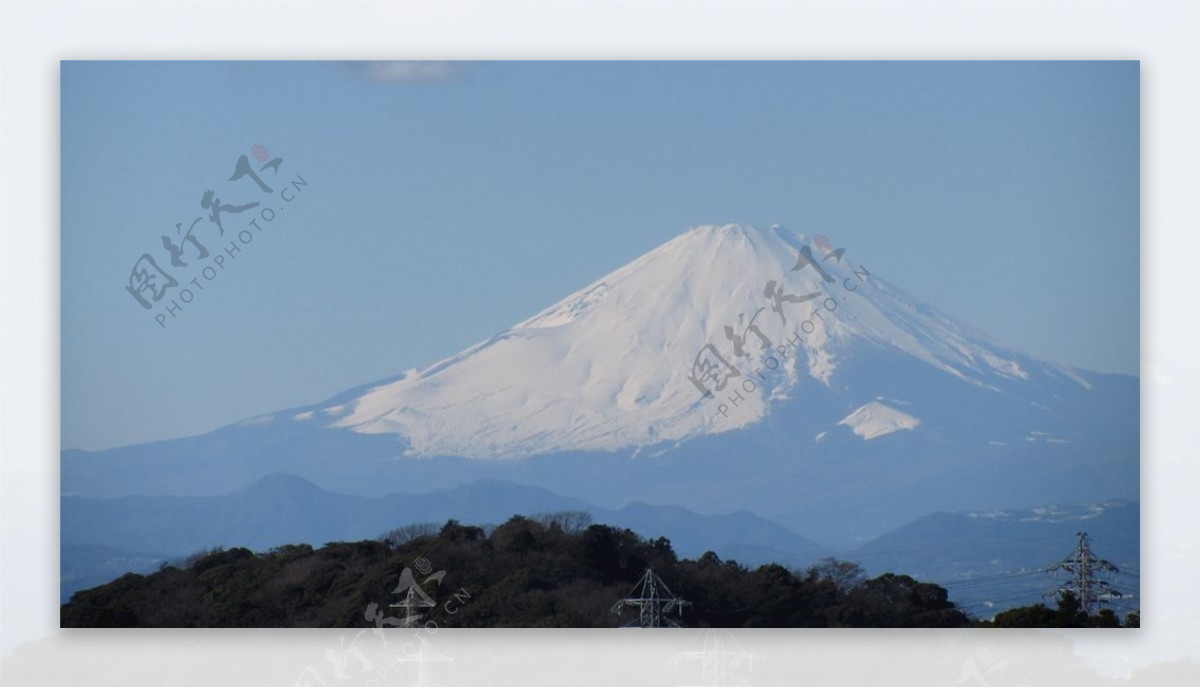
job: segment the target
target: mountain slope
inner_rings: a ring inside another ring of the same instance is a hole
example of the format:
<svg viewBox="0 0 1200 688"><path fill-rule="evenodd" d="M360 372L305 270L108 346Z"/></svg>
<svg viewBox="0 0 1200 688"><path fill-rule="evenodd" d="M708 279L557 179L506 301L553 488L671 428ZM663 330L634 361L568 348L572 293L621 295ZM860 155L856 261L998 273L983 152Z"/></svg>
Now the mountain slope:
<svg viewBox="0 0 1200 688"><path fill-rule="evenodd" d="M455 356L376 387L349 402L299 411L292 421L325 423L367 434L394 434L406 440L409 454L509 458L576 450L612 451L726 431L751 424L768 412L768 399L790 396L816 384L831 385L847 345L869 342L895 349L937 370L972 384L995 389L995 379L1022 380L1046 374L1066 377L1087 388L1087 380L1066 366L1028 370L1009 350L913 299L838 254L794 270L799 259L814 255L802 238L778 226L767 230L731 225L693 229L506 331ZM761 388L742 402L735 418L702 412L705 400L689 377L696 353L710 342ZM742 340L743 357L731 352L727 326ZM765 366L778 368L770 380L750 377L750 371ZM796 334L805 342L782 356L776 350Z"/></svg>
<svg viewBox="0 0 1200 688"><path fill-rule="evenodd" d="M626 530L596 523L586 528L548 527L536 520L516 516L487 533L478 526L448 523L437 531L403 543L363 542L333 543L317 549L299 544L258 555L240 548L211 553L184 567L169 567L148 576L131 574L94 589L80 592L60 608L60 625L64 627L287 627L394 628L403 625L405 589L429 600L415 618L428 627L612 627L637 623L637 609L613 610L613 605L628 596L649 568L664 585L687 602L662 609L672 622L695 627L962 627L971 620L946 600L944 589L903 576L882 576L854 590L841 589L825 576L792 573L776 565L750 569L711 556L683 560L657 537L642 538ZM422 573L422 563L437 569Z"/></svg>
<svg viewBox="0 0 1200 688"><path fill-rule="evenodd" d="M933 512L1138 498L1139 394L1137 378L1076 370L1021 353L909 297L853 260L853 250L821 252L787 230L725 226L693 229L501 334L428 368L352 389L323 402L261 416L200 436L96 452L63 452L63 492L73 496L222 495L272 473L289 472L341 493L372 496L449 488L486 478L542 487L610 510L638 500L716 514L747 510L798 532L819 532L833 544L858 545L894 526ZM711 380L695 364L699 354L721 374Z"/></svg>

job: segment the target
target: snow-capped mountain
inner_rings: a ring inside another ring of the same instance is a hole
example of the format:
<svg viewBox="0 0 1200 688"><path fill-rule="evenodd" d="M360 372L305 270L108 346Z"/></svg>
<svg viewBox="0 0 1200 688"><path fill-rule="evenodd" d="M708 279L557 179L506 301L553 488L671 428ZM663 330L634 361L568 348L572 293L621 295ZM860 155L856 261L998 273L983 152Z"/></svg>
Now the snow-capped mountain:
<svg viewBox="0 0 1200 688"><path fill-rule="evenodd" d="M852 252L816 252L791 231L726 225L694 228L508 330L457 355L374 388L347 403L302 411L291 418L371 434L394 434L404 439L413 455L454 455L472 458L510 458L574 450L615 451L733 430L757 423L770 409L769 400L787 398L815 385L831 387L847 346L866 342L894 349L944 374L996 391L995 379L1027 380L1032 372L1065 376L1086 387L1088 383L1070 368L1055 365L1028 372L1008 349L919 303L854 262ZM845 420L867 440L894 429L917 427L918 419L874 401ZM718 367L717 375L739 369L728 394L715 394L712 402L700 393L691 364L709 343L715 347L701 354ZM741 393L736 414L716 413L723 399ZM740 357L732 338L742 338Z"/></svg>
<svg viewBox="0 0 1200 688"><path fill-rule="evenodd" d="M1030 505L1138 498L1138 379L1085 371L1037 359L920 303L855 260L853 248L785 231L729 225L694 228L496 336L429 367L353 389L320 403L261 416L197 437L96 452L63 452L63 493L97 498L134 494L214 495L231 493L273 472L296 474L328 490L363 495L426 491L491 477L536 486L612 509L637 500L713 513L747 510L833 544L858 542L933 511L1007 509Z"/></svg>

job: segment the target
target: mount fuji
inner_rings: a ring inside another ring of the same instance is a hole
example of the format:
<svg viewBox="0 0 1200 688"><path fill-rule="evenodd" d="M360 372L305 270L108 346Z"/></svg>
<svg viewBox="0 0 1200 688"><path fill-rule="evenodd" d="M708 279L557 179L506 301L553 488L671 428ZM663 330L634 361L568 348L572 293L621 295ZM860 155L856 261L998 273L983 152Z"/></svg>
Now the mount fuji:
<svg viewBox="0 0 1200 688"><path fill-rule="evenodd" d="M142 495L212 496L233 493L274 472L298 475L330 491L367 496L446 489L488 478L535 486L612 510L639 501L712 514L747 511L833 545L848 547L937 511L964 511L1139 498L1139 386L1137 377L1097 373L1038 359L923 304L855 261L853 251L781 229L728 225L695 227L500 334L430 366L350 390L319 403L263 415L199 436L93 452L62 452L63 495L97 498Z"/></svg>

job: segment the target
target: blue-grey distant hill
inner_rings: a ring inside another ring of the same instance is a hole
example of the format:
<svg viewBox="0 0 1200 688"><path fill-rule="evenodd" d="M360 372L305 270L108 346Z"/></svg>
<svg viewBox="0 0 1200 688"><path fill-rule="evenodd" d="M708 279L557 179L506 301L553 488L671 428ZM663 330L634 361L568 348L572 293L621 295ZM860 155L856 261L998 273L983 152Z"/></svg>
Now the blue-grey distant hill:
<svg viewBox="0 0 1200 688"><path fill-rule="evenodd" d="M63 547L63 595L106 581L126 571L147 571L162 562L216 546L263 550L287 544L309 544L318 547L328 542L369 539L406 525L429 523L439 526L451 518L464 523L499 524L513 516L575 511L589 513L594 522L627 528L647 537L668 537L679 556L695 557L709 550L719 551L724 558L744 558L753 564L779 559L800 567L830 554L829 548L745 511L721 515L703 515L680 508L635 502L617 510L604 509L538 488L485 479L454 488L419 494L398 493L381 497L361 497L333 493L295 476L275 473L231 495L208 497L135 496L107 499L64 497L62 501Z"/></svg>

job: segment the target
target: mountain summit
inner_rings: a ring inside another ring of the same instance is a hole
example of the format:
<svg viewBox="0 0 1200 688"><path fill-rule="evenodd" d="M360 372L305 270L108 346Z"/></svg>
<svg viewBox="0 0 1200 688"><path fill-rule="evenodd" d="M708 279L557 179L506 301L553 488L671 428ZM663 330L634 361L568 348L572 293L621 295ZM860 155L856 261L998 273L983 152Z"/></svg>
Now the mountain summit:
<svg viewBox="0 0 1200 688"><path fill-rule="evenodd" d="M831 246L816 251L788 229L726 225L696 227L603 277L529 319L454 356L375 388L345 403L302 411L294 418L370 434L392 434L404 438L412 455L454 455L475 458L512 458L574 450L613 451L729 431L755 423L771 411L771 401L791 397L811 385L833 386L847 348L868 343L905 354L929 367L929 375L943 374L998 391L994 379L1025 380L1031 375L1010 350L902 293L853 261L853 252ZM1046 364L1042 370L1089 384L1070 368ZM737 403L737 414L729 414L727 397Z"/></svg>

